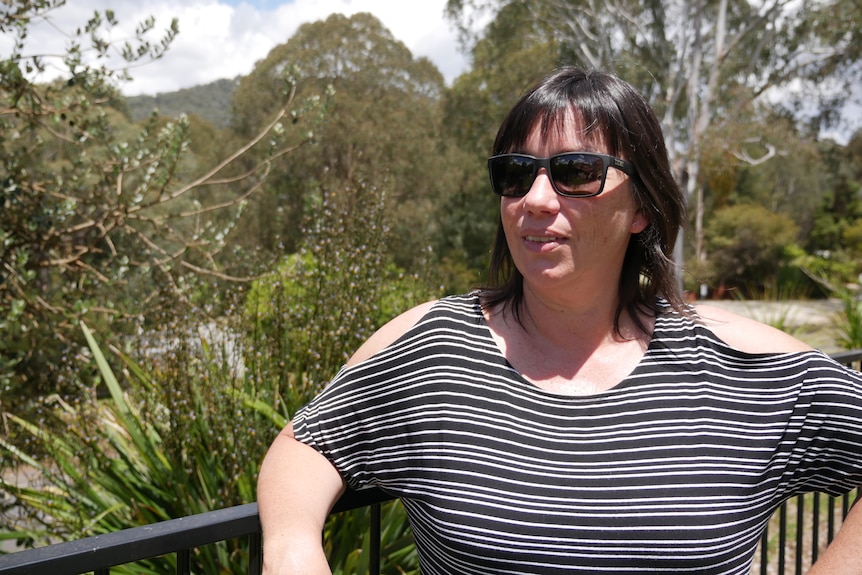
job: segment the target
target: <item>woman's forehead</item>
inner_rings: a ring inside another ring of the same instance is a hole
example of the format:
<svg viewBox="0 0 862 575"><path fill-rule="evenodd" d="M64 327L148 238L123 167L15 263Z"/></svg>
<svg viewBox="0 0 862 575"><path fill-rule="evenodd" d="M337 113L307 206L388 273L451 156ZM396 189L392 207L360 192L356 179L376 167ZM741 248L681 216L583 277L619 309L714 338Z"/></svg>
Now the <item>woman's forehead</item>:
<svg viewBox="0 0 862 575"><path fill-rule="evenodd" d="M598 128L596 122L588 123L581 114L570 109L554 116L545 115L537 119L527 134L524 145L529 148L539 147L561 151L572 150L607 153L607 139L602 130Z"/></svg>

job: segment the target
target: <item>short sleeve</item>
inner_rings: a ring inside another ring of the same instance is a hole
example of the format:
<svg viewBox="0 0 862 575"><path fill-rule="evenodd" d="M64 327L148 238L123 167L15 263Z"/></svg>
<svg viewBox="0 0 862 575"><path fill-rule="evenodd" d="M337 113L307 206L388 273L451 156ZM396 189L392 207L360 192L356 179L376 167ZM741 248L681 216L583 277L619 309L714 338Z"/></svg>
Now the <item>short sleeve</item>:
<svg viewBox="0 0 862 575"><path fill-rule="evenodd" d="M336 468L351 489L360 489L367 486L369 477L364 472L367 468L367 452L363 453L363 445L369 441L369 418L380 418L380 408L373 400L374 393L367 378L358 377L357 370L345 369L340 372L321 393L294 415L293 428L296 439L312 447L326 457ZM370 411L375 411L376 415L372 416Z"/></svg>
<svg viewBox="0 0 862 575"><path fill-rule="evenodd" d="M834 495L841 494L862 484L862 374L839 364L830 358L817 352L806 370L803 383L794 410L789 419L785 441L792 445L787 464L787 487L792 495L807 491L821 491Z"/></svg>

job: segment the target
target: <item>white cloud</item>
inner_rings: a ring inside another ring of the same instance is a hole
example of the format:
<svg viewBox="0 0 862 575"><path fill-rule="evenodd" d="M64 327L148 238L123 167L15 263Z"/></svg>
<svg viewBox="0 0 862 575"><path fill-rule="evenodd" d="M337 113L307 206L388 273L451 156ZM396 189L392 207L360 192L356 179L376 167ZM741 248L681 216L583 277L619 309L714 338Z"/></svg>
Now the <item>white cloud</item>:
<svg viewBox="0 0 862 575"><path fill-rule="evenodd" d="M59 33L83 26L96 10L114 9L120 24L113 38L121 41L132 36L135 25L148 16L156 17L155 29L149 34L150 41L157 41L174 16L179 20L180 33L162 60L131 68L132 82L121 87L126 95L166 92L250 73L256 62L264 58L272 48L287 41L302 23L320 20L335 12L351 15L360 12L369 12L378 17L385 26L417 56L426 56L436 64L449 83L466 69L466 58L457 51L456 33L443 15L445 0L424 0L420 2L406 2L402 0L301 0L251 3L226 0L139 0L133 3L113 0L72 0L61 8L50 13L51 22L34 22L28 40L29 52L61 54L71 40ZM0 58L11 52L11 37L0 38ZM61 61L53 59L50 77L62 73ZM116 58L114 64L119 65L121 60Z"/></svg>

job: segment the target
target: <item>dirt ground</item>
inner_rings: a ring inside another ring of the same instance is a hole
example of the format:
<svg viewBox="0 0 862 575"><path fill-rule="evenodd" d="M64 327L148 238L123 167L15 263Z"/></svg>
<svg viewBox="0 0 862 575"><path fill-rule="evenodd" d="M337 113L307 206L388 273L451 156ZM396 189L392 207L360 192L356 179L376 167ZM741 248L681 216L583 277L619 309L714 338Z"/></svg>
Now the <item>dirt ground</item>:
<svg viewBox="0 0 862 575"><path fill-rule="evenodd" d="M4 479L9 482L18 485L31 485L38 481L39 475L37 471L27 466L23 466L14 470L6 470L4 474ZM14 540L2 540L0 543L0 549L4 552L12 552L21 550ZM18 517L18 510L13 508L4 510L6 514L0 524L1 531L7 521ZM7 504L10 502L5 500L8 496L2 491L0 491L0 505Z"/></svg>
<svg viewBox="0 0 862 575"><path fill-rule="evenodd" d="M757 301L717 300L709 300L697 303L719 307L782 329L806 343L827 353L833 353L842 350L836 343L836 332L835 323L842 311L842 305L839 299L820 300Z"/></svg>

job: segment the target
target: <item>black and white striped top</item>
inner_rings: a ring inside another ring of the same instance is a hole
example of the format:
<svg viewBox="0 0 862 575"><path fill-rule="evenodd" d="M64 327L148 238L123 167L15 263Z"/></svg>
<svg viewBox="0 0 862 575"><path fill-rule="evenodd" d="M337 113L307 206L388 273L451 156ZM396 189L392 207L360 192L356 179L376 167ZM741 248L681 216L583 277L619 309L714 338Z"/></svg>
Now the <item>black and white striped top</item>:
<svg viewBox="0 0 862 575"><path fill-rule="evenodd" d="M628 377L611 390L587 397L560 396L541 390L521 377L506 361L489 332L475 295L444 298L401 339L364 362L341 371L324 392L294 418L295 435L331 460L352 488L376 485L402 499L411 520L424 575L615 573L746 574L762 528L781 501L809 489L840 493L862 483L862 378L819 352L751 355L730 348L704 327L674 313L660 314L646 356Z"/></svg>

